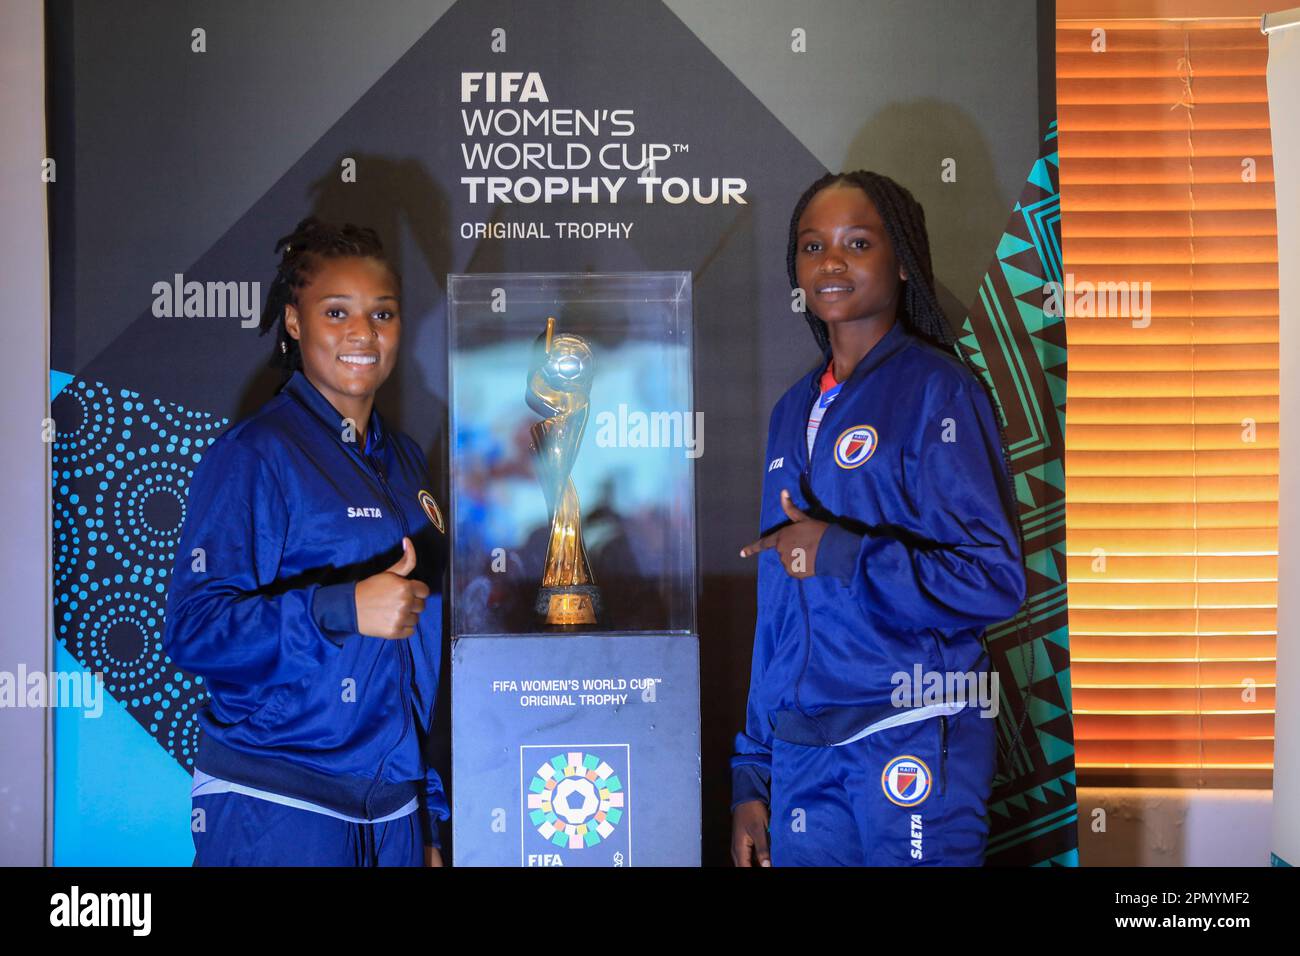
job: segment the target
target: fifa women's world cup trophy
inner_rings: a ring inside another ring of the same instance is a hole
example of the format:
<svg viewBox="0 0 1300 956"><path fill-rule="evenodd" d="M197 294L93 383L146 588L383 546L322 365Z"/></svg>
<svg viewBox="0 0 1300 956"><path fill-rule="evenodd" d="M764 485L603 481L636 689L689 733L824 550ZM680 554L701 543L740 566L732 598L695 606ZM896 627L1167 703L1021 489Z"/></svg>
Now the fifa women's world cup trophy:
<svg viewBox="0 0 1300 956"><path fill-rule="evenodd" d="M595 624L601 611L600 592L594 581L582 537L579 500L571 478L588 417L593 374L592 351L586 340L574 333L555 334L555 317L548 317L545 336L529 374L526 402L542 419L530 427L531 449L537 476L543 490L551 520L541 588L536 601L536 612L552 625Z"/></svg>

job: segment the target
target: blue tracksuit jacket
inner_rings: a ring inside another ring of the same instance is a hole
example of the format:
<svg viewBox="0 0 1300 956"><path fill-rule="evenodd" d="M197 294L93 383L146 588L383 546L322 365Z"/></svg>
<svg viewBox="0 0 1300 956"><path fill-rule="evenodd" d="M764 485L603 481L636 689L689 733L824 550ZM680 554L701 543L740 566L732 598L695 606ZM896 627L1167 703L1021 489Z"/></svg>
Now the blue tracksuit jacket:
<svg viewBox="0 0 1300 956"><path fill-rule="evenodd" d="M1025 597L1025 580L996 421L984 389L960 361L913 336L898 321L858 365L821 421L810 460L805 431L824 363L802 378L777 402L770 419L760 525L765 535L787 522L779 492L788 489L796 506L814 518L830 522L816 552L814 576L799 580L787 574L775 548L759 553L757 618L745 731L737 735L733 763L733 805L757 798L771 805L772 738L808 746L827 746L847 741L869 725L900 712L891 702L896 672L975 672L988 667L981 636L986 625L1012 617Z"/></svg>
<svg viewBox="0 0 1300 956"><path fill-rule="evenodd" d="M442 515L427 491L427 462L412 438L385 428L376 410L371 416L364 449L345 440L341 416L301 372L295 372L277 396L213 441L195 473L168 599L163 647L176 665L204 677L211 700L199 714L200 742L195 765L213 776L310 801L352 816L374 818L393 812L418 796L425 844L438 845L436 821L450 816L440 777L425 761L439 678L445 537ZM378 639L357 633L355 583L392 565L401 555L401 537L409 535L417 551L416 576L431 590L415 634L407 640Z"/></svg>

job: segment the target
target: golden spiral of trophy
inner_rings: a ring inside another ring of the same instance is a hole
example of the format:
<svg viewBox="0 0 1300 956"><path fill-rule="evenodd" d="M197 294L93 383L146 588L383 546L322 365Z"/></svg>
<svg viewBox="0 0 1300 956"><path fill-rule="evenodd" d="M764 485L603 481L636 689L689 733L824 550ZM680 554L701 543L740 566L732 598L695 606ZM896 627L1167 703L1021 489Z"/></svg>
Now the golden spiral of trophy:
<svg viewBox="0 0 1300 956"><path fill-rule="evenodd" d="M535 469L544 494L551 520L542 584L534 607L548 624L563 625L595 624L600 611L600 592L593 579L582 536L579 500L570 476L579 451L589 411L592 376L592 351L585 338L571 333L555 334L555 317L547 317L544 352L540 352L529 375L526 402L542 419L529 428Z"/></svg>

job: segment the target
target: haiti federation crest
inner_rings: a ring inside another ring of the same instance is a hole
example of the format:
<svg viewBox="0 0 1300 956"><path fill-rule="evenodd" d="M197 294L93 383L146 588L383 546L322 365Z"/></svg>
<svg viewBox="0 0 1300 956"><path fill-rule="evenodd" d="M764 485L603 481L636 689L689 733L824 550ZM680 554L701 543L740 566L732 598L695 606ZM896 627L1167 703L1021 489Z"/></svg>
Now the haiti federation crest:
<svg viewBox="0 0 1300 956"><path fill-rule="evenodd" d="M426 515L439 532L445 533L445 522L436 501L430 493L421 489L418 494L418 500Z"/></svg>
<svg viewBox="0 0 1300 956"><path fill-rule="evenodd" d="M834 451L835 462L843 469L852 469L859 467L869 459L877 448L878 436L874 427L869 425L855 425L843 431L836 441Z"/></svg>
<svg viewBox="0 0 1300 956"><path fill-rule="evenodd" d="M526 866L547 865L630 866L629 797L627 784L629 748L625 745L553 747L521 746L521 766L524 772L525 817L522 864Z"/></svg>
<svg viewBox="0 0 1300 956"><path fill-rule="evenodd" d="M891 802L904 807L912 807L924 802L931 790L932 776L927 765L917 757L910 755L902 755L894 758L887 763L882 774L881 782L885 795Z"/></svg>

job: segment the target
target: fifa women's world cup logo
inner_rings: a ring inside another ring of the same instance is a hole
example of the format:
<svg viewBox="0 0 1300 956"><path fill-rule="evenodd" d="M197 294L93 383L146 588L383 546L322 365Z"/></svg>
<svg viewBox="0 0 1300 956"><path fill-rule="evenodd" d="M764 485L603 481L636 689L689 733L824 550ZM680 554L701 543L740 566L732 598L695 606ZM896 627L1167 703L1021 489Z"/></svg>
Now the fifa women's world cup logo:
<svg viewBox="0 0 1300 956"><path fill-rule="evenodd" d="M592 350L584 338L571 333L555 334L555 317L548 317L543 351L539 350L529 375L526 402L543 418L530 427L531 447L536 472L546 500L551 522L542 583L536 602L536 613L545 616L546 624L567 625L595 624L600 611L600 592L593 579L582 536L579 501L571 477L589 413L592 378Z"/></svg>

